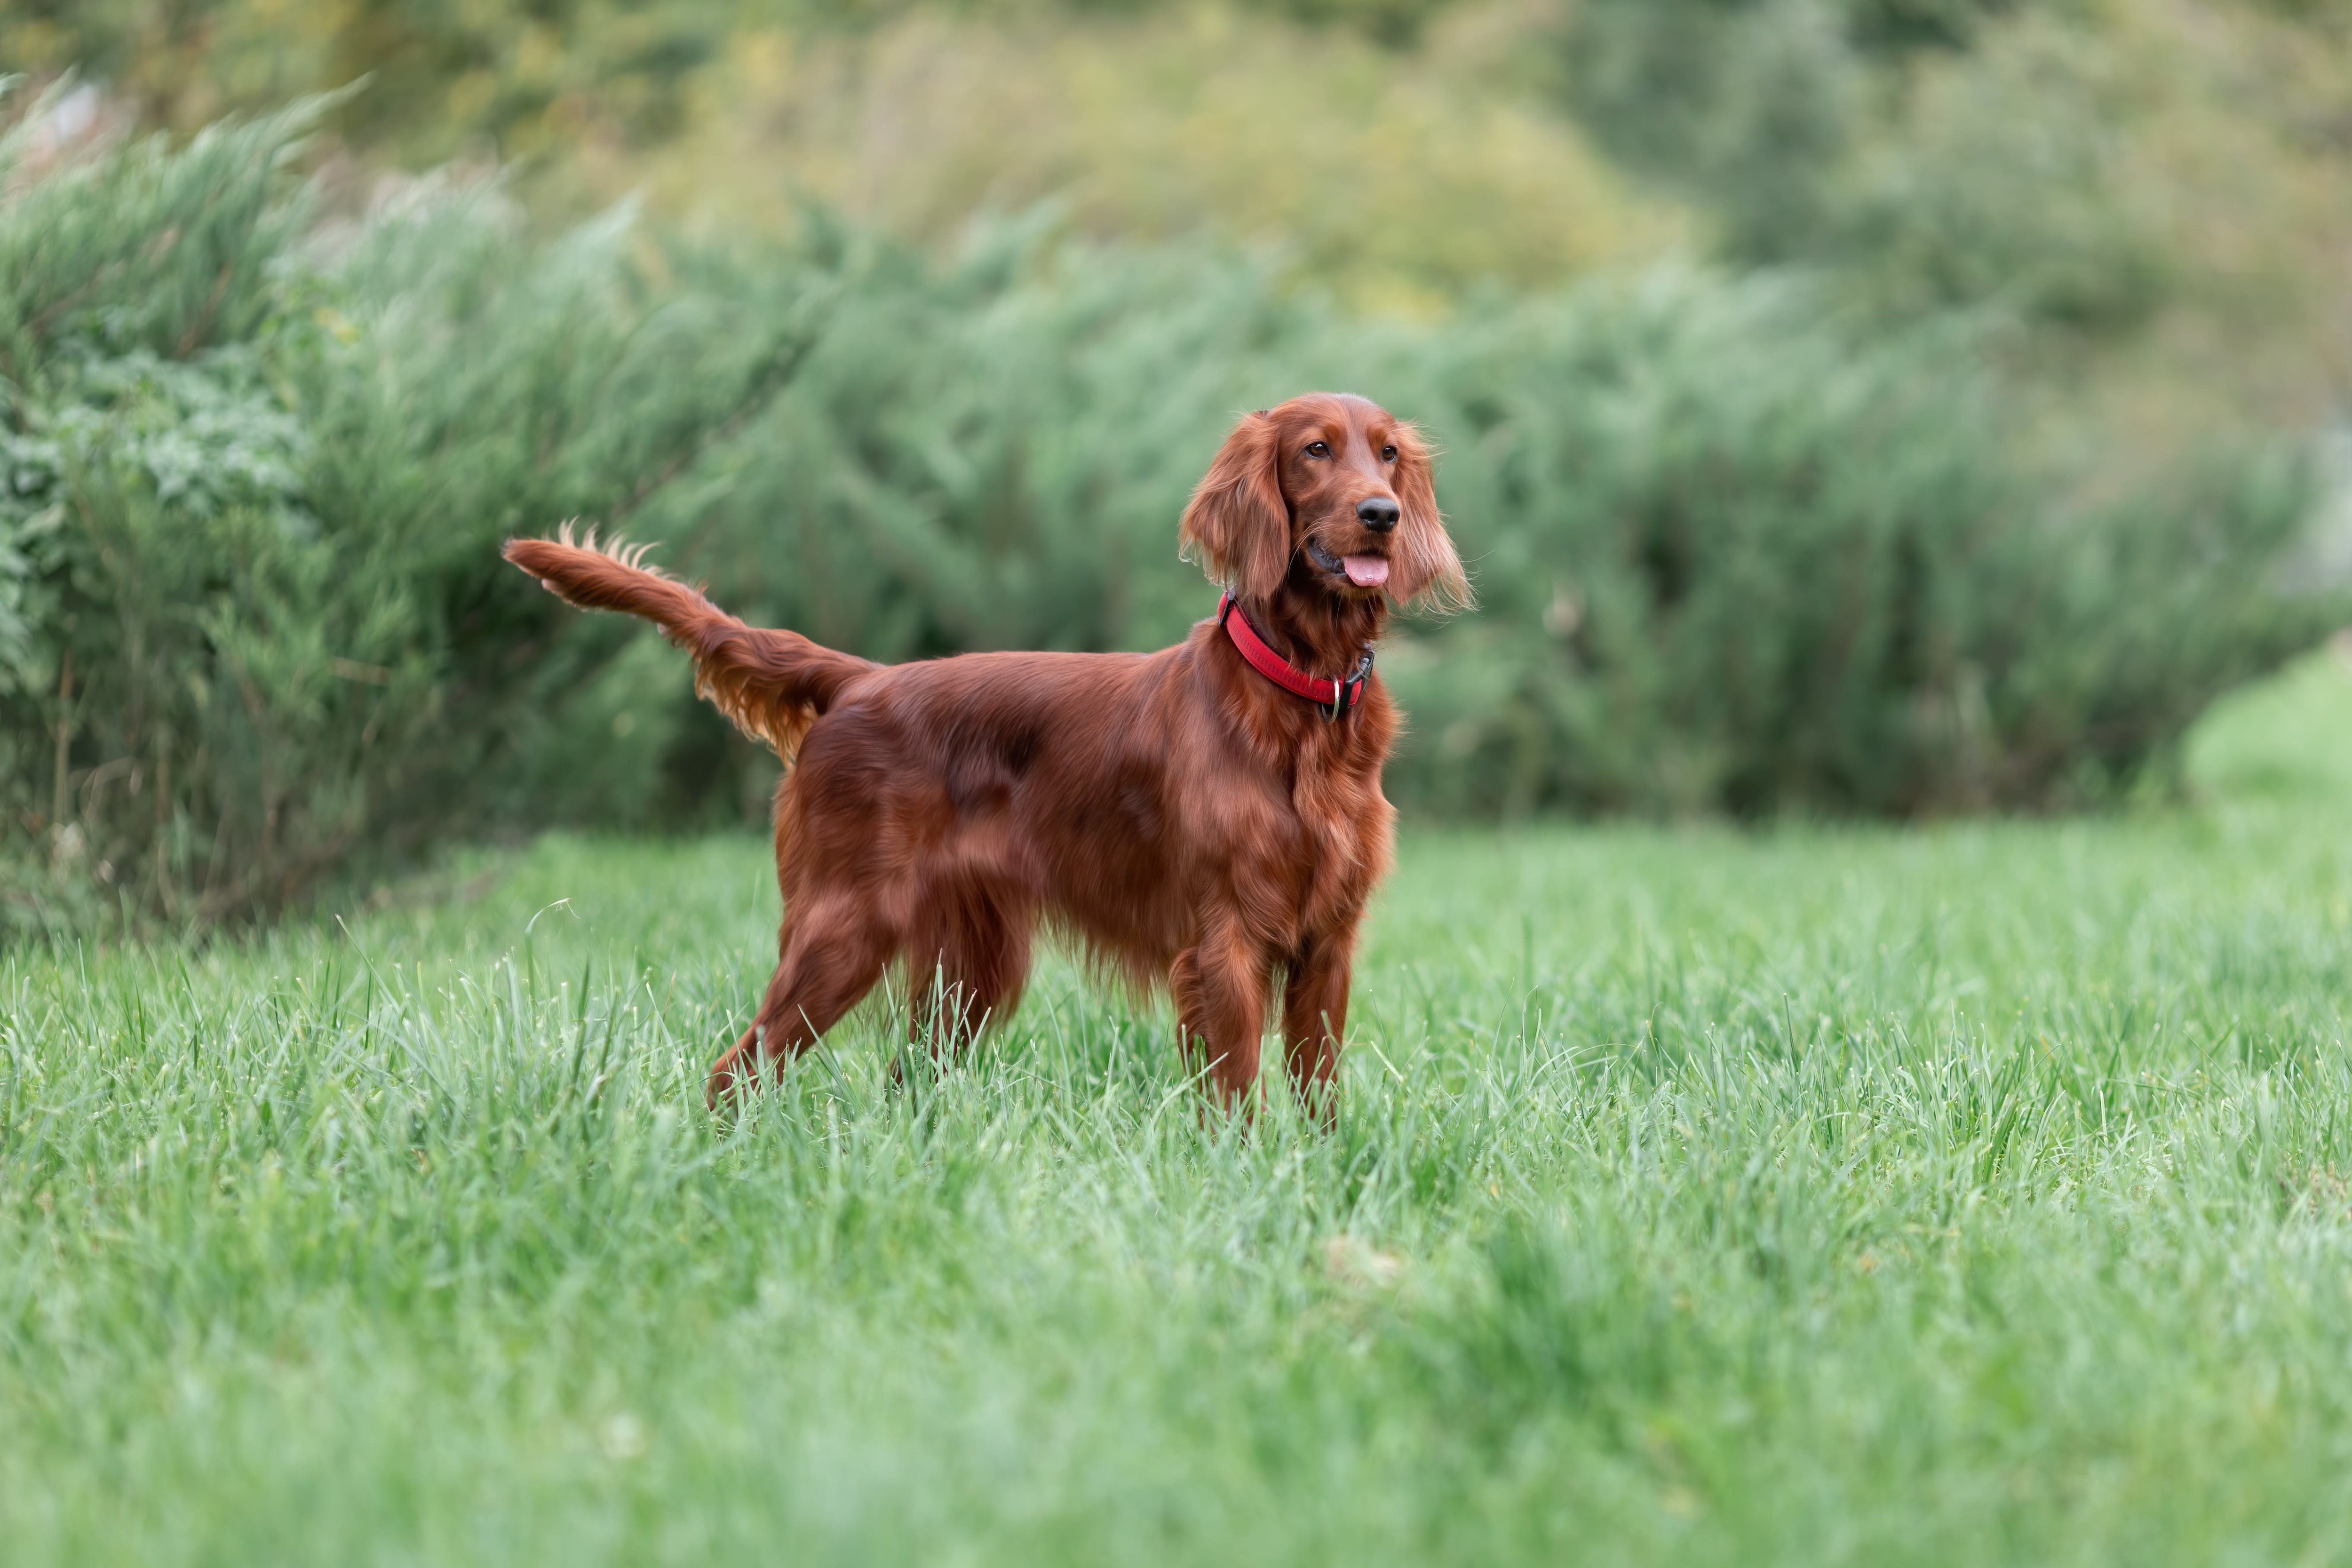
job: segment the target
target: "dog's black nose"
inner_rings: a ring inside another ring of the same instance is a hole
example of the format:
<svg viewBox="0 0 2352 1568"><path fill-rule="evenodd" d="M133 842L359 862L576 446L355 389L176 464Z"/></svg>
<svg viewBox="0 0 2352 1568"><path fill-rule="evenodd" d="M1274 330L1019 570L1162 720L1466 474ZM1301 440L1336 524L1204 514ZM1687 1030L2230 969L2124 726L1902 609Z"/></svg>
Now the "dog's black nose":
<svg viewBox="0 0 2352 1568"><path fill-rule="evenodd" d="M1365 527L1375 533L1386 533L1395 527L1400 518L1400 507L1394 500L1383 497L1372 497L1361 500L1357 507L1357 515Z"/></svg>

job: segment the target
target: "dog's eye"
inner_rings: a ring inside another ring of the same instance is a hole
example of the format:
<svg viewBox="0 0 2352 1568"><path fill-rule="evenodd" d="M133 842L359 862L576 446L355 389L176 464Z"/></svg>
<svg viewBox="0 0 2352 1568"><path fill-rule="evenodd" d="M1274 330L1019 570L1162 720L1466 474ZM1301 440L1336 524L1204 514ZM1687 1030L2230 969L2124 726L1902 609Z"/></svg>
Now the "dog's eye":
<svg viewBox="0 0 2352 1568"><path fill-rule="evenodd" d="M1330 448L1326 441L1318 440L1308 444L1305 449L1306 455L1319 458L1330 457Z"/></svg>
<svg viewBox="0 0 2352 1568"><path fill-rule="evenodd" d="M1397 458L1397 448L1392 445L1388 445L1383 447L1381 453L1382 460L1388 462L1394 462Z"/></svg>

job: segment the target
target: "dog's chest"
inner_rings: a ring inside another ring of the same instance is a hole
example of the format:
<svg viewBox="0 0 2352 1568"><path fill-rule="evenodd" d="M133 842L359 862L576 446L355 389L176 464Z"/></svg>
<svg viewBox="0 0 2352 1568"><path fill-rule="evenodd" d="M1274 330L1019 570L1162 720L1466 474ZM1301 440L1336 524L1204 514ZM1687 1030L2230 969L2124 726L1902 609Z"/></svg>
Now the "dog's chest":
<svg viewBox="0 0 2352 1568"><path fill-rule="evenodd" d="M1301 770L1293 795L1302 855L1299 917L1306 931L1322 931L1348 923L1362 906L1389 863L1392 811L1379 788L1378 769L1325 767Z"/></svg>

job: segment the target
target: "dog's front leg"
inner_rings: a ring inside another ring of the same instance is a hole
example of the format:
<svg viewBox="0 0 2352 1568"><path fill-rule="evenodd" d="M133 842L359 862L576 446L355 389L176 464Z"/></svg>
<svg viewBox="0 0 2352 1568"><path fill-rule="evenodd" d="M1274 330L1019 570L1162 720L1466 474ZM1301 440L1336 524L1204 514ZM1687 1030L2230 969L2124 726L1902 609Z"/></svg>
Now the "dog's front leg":
<svg viewBox="0 0 2352 1568"><path fill-rule="evenodd" d="M1308 940L1287 965L1283 1010L1288 1074L1304 1108L1328 1128L1336 1119L1335 1081L1346 1025L1356 931L1352 923L1343 930Z"/></svg>
<svg viewBox="0 0 2352 1568"><path fill-rule="evenodd" d="M1263 945L1252 939L1235 916L1222 913L1211 919L1197 944L1179 953L1171 969L1171 984L1187 1058L1196 1063L1205 1060L1211 1083L1227 1110L1244 1109L1257 1082L1267 983L1273 963Z"/></svg>

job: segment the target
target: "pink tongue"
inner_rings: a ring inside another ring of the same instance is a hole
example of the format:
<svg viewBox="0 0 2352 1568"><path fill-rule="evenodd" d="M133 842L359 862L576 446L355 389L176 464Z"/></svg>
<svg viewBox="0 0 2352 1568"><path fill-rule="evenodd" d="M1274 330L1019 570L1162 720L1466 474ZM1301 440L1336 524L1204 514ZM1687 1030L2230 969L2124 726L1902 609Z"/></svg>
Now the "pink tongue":
<svg viewBox="0 0 2352 1568"><path fill-rule="evenodd" d="M1343 558L1342 563L1348 578L1356 585L1368 587L1382 585L1389 576L1389 563L1385 558L1370 555L1348 555Z"/></svg>

